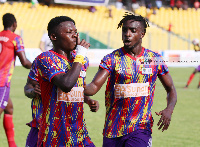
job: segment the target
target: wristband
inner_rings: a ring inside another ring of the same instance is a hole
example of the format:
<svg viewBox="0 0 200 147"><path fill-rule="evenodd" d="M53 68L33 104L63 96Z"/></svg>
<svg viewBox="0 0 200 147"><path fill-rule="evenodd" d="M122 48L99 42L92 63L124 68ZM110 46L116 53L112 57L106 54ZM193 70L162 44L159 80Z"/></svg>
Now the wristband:
<svg viewBox="0 0 200 147"><path fill-rule="evenodd" d="M76 50L76 55L80 55L84 57L83 58L86 56L88 49L87 49L84 47L80 45L77 45Z"/></svg>
<svg viewBox="0 0 200 147"><path fill-rule="evenodd" d="M82 64L83 64L87 61L85 61L83 56L81 55L76 55L75 60L74 58L74 62L78 62Z"/></svg>

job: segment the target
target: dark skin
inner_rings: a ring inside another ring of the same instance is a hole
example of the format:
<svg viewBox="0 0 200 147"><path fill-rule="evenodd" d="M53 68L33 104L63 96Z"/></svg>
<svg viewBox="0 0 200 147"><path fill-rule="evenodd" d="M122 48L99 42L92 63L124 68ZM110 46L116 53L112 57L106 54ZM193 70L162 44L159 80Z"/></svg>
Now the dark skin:
<svg viewBox="0 0 200 147"><path fill-rule="evenodd" d="M142 38L143 38L145 34L143 25L138 21L128 20L123 24L122 31L122 39L124 44L124 48L131 56L136 57L141 53L142 49L141 42L142 44ZM156 112L156 114L161 116L161 117L157 125L159 130L162 129L162 131L167 130L169 126L171 120L171 116L175 106L177 100L177 96L175 87L172 80L171 76L169 73L163 76L159 76L159 78L163 85L167 93L167 107L163 110L159 112ZM106 81L109 75L109 74L106 69L99 68L99 69L96 74L91 83L86 85L84 93L89 96L91 96L97 93Z"/></svg>
<svg viewBox="0 0 200 147"><path fill-rule="evenodd" d="M79 34L77 34L77 30L73 22L69 21L65 21L65 22L60 23L58 27L56 32L51 34L50 37L50 38L52 41L54 47L54 51L68 58L69 59L71 59L71 54L70 52L74 50L78 44L88 49L90 46L91 45L84 40L80 41ZM79 76L81 70L82 64L78 62L74 62L71 69L66 73L59 74L53 77L52 82L63 91L66 92L70 92L71 90L74 86Z"/></svg>
<svg viewBox="0 0 200 147"><path fill-rule="evenodd" d="M66 57L70 60L71 58L71 51L72 51L77 48L75 46L80 45L88 49L90 46L91 45L84 40L80 41L79 34L77 34L77 30L73 22L69 21L66 21L61 23L57 26L55 33L51 33L50 38L53 44L54 48L53 50L59 54L60 54ZM63 91L66 92L70 92L71 90L74 86L77 81L81 70L82 64L78 62L74 62L71 69L66 73L57 74L57 75L52 78L52 82ZM91 110L91 111L95 112L98 110L99 106L98 101L93 100L88 97L86 97L85 102L90 106ZM30 89L25 86L25 94L29 97L30 95L26 93L26 89L29 93L41 94L41 92L38 86L40 86L38 84L34 83L32 84L35 85L34 92L31 91L33 90L27 90Z"/></svg>
<svg viewBox="0 0 200 147"><path fill-rule="evenodd" d="M24 88L25 95L30 98L35 98L38 94L40 97L41 93L40 87L38 82L33 80L27 79L27 82ZM95 112L97 112L99 108L99 102L90 98L90 97L85 95L84 98L84 102L89 105L90 109L90 111Z"/></svg>
<svg viewBox="0 0 200 147"><path fill-rule="evenodd" d="M30 69L32 64L26 57L25 52L23 51L19 52L18 51L17 56L18 56L23 67L28 68L26 69ZM9 97L8 102L8 104L5 109L0 108L0 116L4 110L5 115L6 114L14 115L13 114L13 104L11 99ZM5 28L4 26L4 30L10 30L11 32L15 32L15 31L17 27L17 22L14 22L11 27L7 27Z"/></svg>

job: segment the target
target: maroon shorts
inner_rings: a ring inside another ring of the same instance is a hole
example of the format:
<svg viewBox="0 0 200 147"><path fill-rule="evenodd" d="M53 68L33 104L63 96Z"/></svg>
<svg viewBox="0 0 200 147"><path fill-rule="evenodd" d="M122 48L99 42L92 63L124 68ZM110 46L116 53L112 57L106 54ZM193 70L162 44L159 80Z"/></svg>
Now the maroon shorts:
<svg viewBox="0 0 200 147"><path fill-rule="evenodd" d="M152 141L151 132L147 130L145 130L139 129L141 130L137 130L130 133L121 137L114 138L110 138L104 137L103 140L103 147L151 147L152 145Z"/></svg>
<svg viewBox="0 0 200 147"><path fill-rule="evenodd" d="M0 108L5 109L6 105L7 107L9 97L10 89L10 87L4 86L5 87L0 87Z"/></svg>
<svg viewBox="0 0 200 147"><path fill-rule="evenodd" d="M26 144L26 146L24 147L37 147L38 135L39 129L34 127L31 127L31 129L27 137Z"/></svg>

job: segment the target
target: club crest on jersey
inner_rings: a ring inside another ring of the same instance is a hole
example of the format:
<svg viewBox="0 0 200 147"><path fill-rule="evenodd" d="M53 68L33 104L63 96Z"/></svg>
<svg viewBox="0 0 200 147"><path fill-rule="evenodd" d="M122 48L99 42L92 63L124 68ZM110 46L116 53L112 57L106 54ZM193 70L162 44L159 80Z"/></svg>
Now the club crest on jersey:
<svg viewBox="0 0 200 147"><path fill-rule="evenodd" d="M80 76L82 77L86 77L86 72L84 71L80 71Z"/></svg>
<svg viewBox="0 0 200 147"><path fill-rule="evenodd" d="M152 74L152 68L142 68L142 74Z"/></svg>

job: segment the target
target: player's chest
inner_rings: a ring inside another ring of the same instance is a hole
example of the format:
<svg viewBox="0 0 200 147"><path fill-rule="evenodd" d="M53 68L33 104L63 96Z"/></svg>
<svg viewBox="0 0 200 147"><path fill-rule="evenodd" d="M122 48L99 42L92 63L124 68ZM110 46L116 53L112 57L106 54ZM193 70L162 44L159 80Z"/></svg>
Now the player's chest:
<svg viewBox="0 0 200 147"><path fill-rule="evenodd" d="M114 68L113 75L119 79L121 80L125 79L123 80L130 79L128 80L142 79L146 79L146 80L150 79L155 75L157 75L157 69L158 67L154 65L148 64L142 64L135 60L126 60L122 58L120 61L115 63Z"/></svg>
<svg viewBox="0 0 200 147"><path fill-rule="evenodd" d="M71 70L73 63L74 62L70 62L63 60L65 61L60 61L59 60L58 65L60 68L60 69L64 70L62 71L66 73L69 72ZM86 69L83 65L82 67L79 75L79 78L85 78L86 76Z"/></svg>

